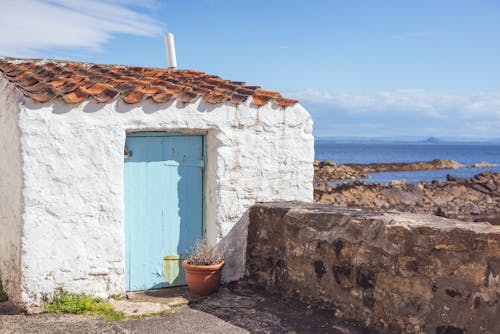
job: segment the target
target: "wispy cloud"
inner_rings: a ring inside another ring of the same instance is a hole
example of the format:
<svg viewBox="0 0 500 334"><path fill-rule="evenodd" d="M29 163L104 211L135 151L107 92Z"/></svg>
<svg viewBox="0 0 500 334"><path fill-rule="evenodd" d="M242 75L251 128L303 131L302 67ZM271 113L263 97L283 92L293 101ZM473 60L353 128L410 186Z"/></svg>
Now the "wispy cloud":
<svg viewBox="0 0 500 334"><path fill-rule="evenodd" d="M433 37L439 35L439 33L438 32L428 31L420 31L422 32L417 32L402 34L396 34L391 36L392 39L401 41L404 40L418 38L422 38Z"/></svg>
<svg viewBox="0 0 500 334"><path fill-rule="evenodd" d="M324 92L312 89L288 92L286 95L299 99L311 112L322 135L339 135L334 132L343 124L342 135L356 135L357 131L361 131L366 135L399 135L404 134L427 135L436 135L436 131L450 135L469 136L499 137L498 130L500 123L500 92L485 92L462 94L428 92L420 90L402 90L386 91L366 94L352 93ZM371 130L378 129L376 134Z"/></svg>
<svg viewBox="0 0 500 334"><path fill-rule="evenodd" d="M37 56L40 51L53 48L73 50L77 49L95 51L101 50L102 46L116 34L127 34L145 36L154 36L162 33L161 24L147 13L156 7L155 1L149 0L140 3L127 0L109 0L105 1L91 0L82 1L74 0L19 0L15 1L5 0L0 0L0 20L2 32L0 36L0 55L17 56Z"/></svg>

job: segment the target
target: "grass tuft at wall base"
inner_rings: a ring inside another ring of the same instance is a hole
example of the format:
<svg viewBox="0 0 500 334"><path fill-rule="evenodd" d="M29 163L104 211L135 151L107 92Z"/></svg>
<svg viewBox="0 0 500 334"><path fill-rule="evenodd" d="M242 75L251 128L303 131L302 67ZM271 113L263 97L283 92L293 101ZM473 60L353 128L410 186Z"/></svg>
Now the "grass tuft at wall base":
<svg viewBox="0 0 500 334"><path fill-rule="evenodd" d="M116 311L110 303L105 301L101 298L92 297L86 294L73 294L63 291L61 291L51 302L45 305L45 311L53 313L87 314L100 317L107 321L114 321L124 319L124 312Z"/></svg>

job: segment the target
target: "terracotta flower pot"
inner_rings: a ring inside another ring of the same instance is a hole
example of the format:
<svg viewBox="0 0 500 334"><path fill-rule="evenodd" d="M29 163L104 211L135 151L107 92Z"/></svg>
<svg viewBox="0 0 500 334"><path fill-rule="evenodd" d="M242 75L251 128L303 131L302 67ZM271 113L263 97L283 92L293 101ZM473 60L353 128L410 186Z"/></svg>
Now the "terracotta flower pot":
<svg viewBox="0 0 500 334"><path fill-rule="evenodd" d="M220 285L221 281L221 271L224 264L224 261L218 264L212 265L192 265L188 263L189 259L182 261L182 265L185 270L186 276L186 280L188 285L189 291L193 294L201 296L205 296L209 295L217 290Z"/></svg>

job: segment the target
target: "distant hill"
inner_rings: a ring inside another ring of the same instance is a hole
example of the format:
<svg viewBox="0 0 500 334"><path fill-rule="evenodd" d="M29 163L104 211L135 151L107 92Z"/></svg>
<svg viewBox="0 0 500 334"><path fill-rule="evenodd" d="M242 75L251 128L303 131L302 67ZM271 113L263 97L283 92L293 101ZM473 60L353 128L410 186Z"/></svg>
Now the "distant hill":
<svg viewBox="0 0 500 334"><path fill-rule="evenodd" d="M443 143L443 140L440 139L436 137L430 137L426 139L420 142L423 142L421 143L436 144Z"/></svg>
<svg viewBox="0 0 500 334"><path fill-rule="evenodd" d="M377 144L491 144L496 145L500 144L500 138L459 138L453 137L446 138L430 137L426 138L410 137L316 137L316 143L326 142L333 143L331 142L340 143L354 143Z"/></svg>

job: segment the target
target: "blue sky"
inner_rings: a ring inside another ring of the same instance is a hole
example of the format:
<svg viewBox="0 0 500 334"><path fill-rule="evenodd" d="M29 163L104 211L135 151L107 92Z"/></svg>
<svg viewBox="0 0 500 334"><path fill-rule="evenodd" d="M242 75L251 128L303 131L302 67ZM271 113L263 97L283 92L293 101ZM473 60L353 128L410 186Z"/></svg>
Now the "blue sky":
<svg viewBox="0 0 500 334"><path fill-rule="evenodd" d="M12 1L0 0L0 54L9 56L58 58L103 63L113 63L162 67L166 64L162 34L167 31L175 34L178 64L180 68L191 68L280 91L286 96L298 98L314 117L316 136L355 136L376 137L401 136L483 138L500 137L500 1L447 1L443 0L425 1L280 1L191 0L185 1L125 0L93 1L52 0L48 1L22 0Z"/></svg>

